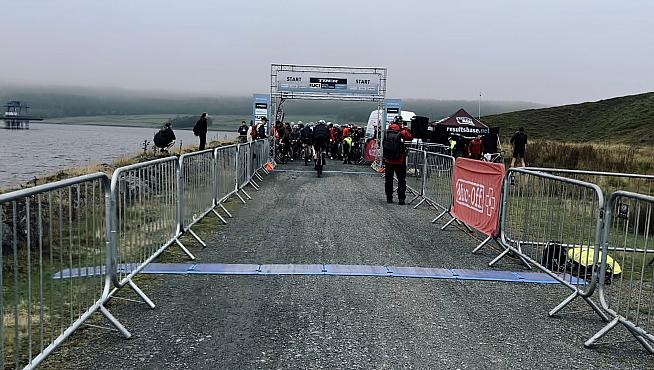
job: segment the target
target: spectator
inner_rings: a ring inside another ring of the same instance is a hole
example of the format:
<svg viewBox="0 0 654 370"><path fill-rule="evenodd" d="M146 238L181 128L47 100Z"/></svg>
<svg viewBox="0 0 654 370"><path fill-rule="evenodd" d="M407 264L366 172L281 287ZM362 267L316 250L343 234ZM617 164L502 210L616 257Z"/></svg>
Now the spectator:
<svg viewBox="0 0 654 370"><path fill-rule="evenodd" d="M266 127L268 119L266 117L262 117L261 120L261 124L260 122L257 126L257 139L265 139L266 137Z"/></svg>
<svg viewBox="0 0 654 370"><path fill-rule="evenodd" d="M527 143L527 136L524 131L524 127L520 127L518 131L514 134L510 140L510 142L513 146L513 157L511 163L511 167L515 166L516 159L520 159L521 166L525 167L525 161L524 159L526 151Z"/></svg>
<svg viewBox="0 0 654 370"><path fill-rule="evenodd" d="M250 121L250 125L248 129L247 138L248 142L253 142L251 141L256 140L256 128L252 120Z"/></svg>
<svg viewBox="0 0 654 370"><path fill-rule="evenodd" d="M412 134L405 126L400 116L396 116L386 132L383 143L383 153L385 165L385 190L387 203L393 203L393 191L394 185L393 178L396 174L398 181L398 205L404 205L406 196L406 150L403 142L413 140Z"/></svg>
<svg viewBox="0 0 654 370"><path fill-rule="evenodd" d="M247 126L245 121L242 121L242 123L240 127L238 128L239 138L239 142L241 143L245 143L247 140L248 130L248 126Z"/></svg>
<svg viewBox="0 0 654 370"><path fill-rule="evenodd" d="M196 123L193 129L194 134L199 137L199 150L204 150L206 143L206 136L208 128L208 112L203 112L200 118Z"/></svg>
<svg viewBox="0 0 654 370"><path fill-rule="evenodd" d="M476 136L476 137L472 139L468 145L468 149L469 157L472 159L480 160L482 158L483 148L483 143L480 136Z"/></svg>
<svg viewBox="0 0 654 370"><path fill-rule="evenodd" d="M175 144L176 137L172 129L172 121L167 121L164 125L164 127L157 132L154 137L153 141L156 147L158 147L162 153L166 152Z"/></svg>

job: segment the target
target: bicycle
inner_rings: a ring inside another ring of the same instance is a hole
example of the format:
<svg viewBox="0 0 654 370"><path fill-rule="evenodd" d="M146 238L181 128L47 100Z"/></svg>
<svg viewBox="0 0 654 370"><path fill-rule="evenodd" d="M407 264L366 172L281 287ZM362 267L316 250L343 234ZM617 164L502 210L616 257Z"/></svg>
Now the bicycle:
<svg viewBox="0 0 654 370"><path fill-rule="evenodd" d="M312 149L311 145L307 143L303 143L300 155L304 160L304 165L307 166L309 162L312 158L313 152L312 154Z"/></svg>
<svg viewBox="0 0 654 370"><path fill-rule="evenodd" d="M315 153L314 162L318 177L321 177L323 172L323 168L326 163L326 152L323 145L314 145L313 149Z"/></svg>

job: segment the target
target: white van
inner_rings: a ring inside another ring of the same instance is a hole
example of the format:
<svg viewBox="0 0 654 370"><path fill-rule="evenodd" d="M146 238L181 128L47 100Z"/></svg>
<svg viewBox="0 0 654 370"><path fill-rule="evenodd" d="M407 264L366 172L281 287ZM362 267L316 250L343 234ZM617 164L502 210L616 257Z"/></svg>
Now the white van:
<svg viewBox="0 0 654 370"><path fill-rule="evenodd" d="M384 114L383 110L373 110L370 115L368 121L366 132L366 137L373 137L375 129L378 125L378 120L381 119L383 120ZM401 116L403 121L408 124L411 120L416 114L410 111L401 111Z"/></svg>

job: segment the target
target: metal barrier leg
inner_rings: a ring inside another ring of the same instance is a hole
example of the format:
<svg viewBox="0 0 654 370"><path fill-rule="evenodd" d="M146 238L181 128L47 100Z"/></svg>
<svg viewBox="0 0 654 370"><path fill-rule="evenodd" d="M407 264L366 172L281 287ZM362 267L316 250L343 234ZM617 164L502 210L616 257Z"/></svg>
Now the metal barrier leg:
<svg viewBox="0 0 654 370"><path fill-rule="evenodd" d="M220 203L219 205L227 215L229 218L233 218L232 214L223 206L224 205Z"/></svg>
<svg viewBox="0 0 654 370"><path fill-rule="evenodd" d="M472 253L474 254L478 251L490 241L493 239L491 236L488 236L485 240L480 243L477 247L473 249Z"/></svg>
<svg viewBox="0 0 654 370"><path fill-rule="evenodd" d="M207 246L205 242L190 228L189 227L188 232L204 247L202 248L206 248Z"/></svg>
<svg viewBox="0 0 654 370"><path fill-rule="evenodd" d="M196 258L179 240L177 237L175 240L176 243L182 250L191 260L195 260Z"/></svg>
<svg viewBox="0 0 654 370"><path fill-rule="evenodd" d="M254 180L250 180L249 183L255 190L256 191L257 191L261 188L260 187Z"/></svg>
<svg viewBox="0 0 654 370"><path fill-rule="evenodd" d="M235 194L236 194L236 195L240 200L243 204L246 204L246 202L237 191Z"/></svg>
<svg viewBox="0 0 654 370"><path fill-rule="evenodd" d="M254 173L254 174L258 179L259 181L263 182L263 177L257 172Z"/></svg>
<svg viewBox="0 0 654 370"><path fill-rule="evenodd" d="M247 200L252 200L252 199L248 193L243 189L239 190L249 199Z"/></svg>
<svg viewBox="0 0 654 370"><path fill-rule="evenodd" d="M649 338L647 338L643 336L632 328L631 326L626 324L627 323L623 323L631 333L643 346L650 354L654 354L654 348L650 342L649 343Z"/></svg>
<svg viewBox="0 0 654 370"><path fill-rule="evenodd" d="M431 223L435 223L441 218L445 215L449 213L450 212L446 210L444 211L431 221Z"/></svg>
<svg viewBox="0 0 654 370"><path fill-rule="evenodd" d="M413 209L417 209L420 205L424 203L427 200L424 198L420 200L421 201L417 203L413 208Z"/></svg>
<svg viewBox="0 0 654 370"><path fill-rule="evenodd" d="M441 230L444 230L450 225L454 222L457 221L456 218L453 218L446 223L446 224L441 227Z"/></svg>
<svg viewBox="0 0 654 370"><path fill-rule="evenodd" d="M223 224L227 224L226 220L214 209L212 209L212 212L220 219Z"/></svg>
<svg viewBox="0 0 654 370"><path fill-rule="evenodd" d="M578 297L582 297L589 305L600 317L604 321L608 323L609 319L606 314L602 311L600 307L588 297L584 297L580 295L578 289L574 292L558 305L549 312L548 314L550 317L556 315L559 311L565 307Z"/></svg>
<svg viewBox="0 0 654 370"><path fill-rule="evenodd" d="M510 252L511 252L511 249L502 245L499 242L498 245L499 246L505 250L499 254L496 258L489 262L488 266L491 267L505 256ZM517 254L517 256L523 263L528 269L532 269L532 267L530 263L524 259L520 253Z"/></svg>
<svg viewBox="0 0 654 370"><path fill-rule="evenodd" d="M407 204L409 205L415 201L416 199L420 198L420 195L415 195ZM424 199L423 200L424 202ZM422 201L421 202L422 204ZM414 208L415 210L415 207Z"/></svg>
<svg viewBox="0 0 654 370"><path fill-rule="evenodd" d="M617 317L614 319L605 326L584 343L584 346L588 348L592 347L595 343L599 340L619 323L619 319Z"/></svg>
<svg viewBox="0 0 654 370"><path fill-rule="evenodd" d="M143 293L141 289L130 279L128 283L128 284L135 292L149 307L153 309L156 307L155 305L149 298L145 293Z"/></svg>
<svg viewBox="0 0 654 370"><path fill-rule="evenodd" d="M104 305L100 305L99 308L100 311L115 328L127 339L131 338L131 333L114 317Z"/></svg>

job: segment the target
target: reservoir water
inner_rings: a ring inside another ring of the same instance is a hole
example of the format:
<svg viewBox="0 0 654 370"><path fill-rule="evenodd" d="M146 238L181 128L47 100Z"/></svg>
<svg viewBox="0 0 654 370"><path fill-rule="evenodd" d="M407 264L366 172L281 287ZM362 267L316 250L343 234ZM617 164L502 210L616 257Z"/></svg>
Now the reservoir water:
<svg viewBox="0 0 654 370"><path fill-rule="evenodd" d="M141 152L144 140L148 140L151 148L153 137L157 129L149 128L104 126L31 123L29 130L14 130L0 129L0 188L25 182L46 174L52 174L61 169L87 165L93 163L109 163L124 156ZM181 141L184 146L198 144L198 138L189 130L176 130L176 151ZM220 139L232 139L238 137L236 132L208 131L207 140Z"/></svg>

